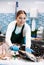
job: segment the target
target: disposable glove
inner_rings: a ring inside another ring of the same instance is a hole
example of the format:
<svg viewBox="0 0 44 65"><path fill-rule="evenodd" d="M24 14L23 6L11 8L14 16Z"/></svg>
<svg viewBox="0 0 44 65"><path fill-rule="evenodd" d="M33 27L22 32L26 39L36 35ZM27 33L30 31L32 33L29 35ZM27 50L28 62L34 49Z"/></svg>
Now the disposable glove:
<svg viewBox="0 0 44 65"><path fill-rule="evenodd" d="M19 51L19 47L17 46L12 46L9 48L13 51Z"/></svg>
<svg viewBox="0 0 44 65"><path fill-rule="evenodd" d="M32 49L26 48L25 47L25 51L30 53L34 52Z"/></svg>

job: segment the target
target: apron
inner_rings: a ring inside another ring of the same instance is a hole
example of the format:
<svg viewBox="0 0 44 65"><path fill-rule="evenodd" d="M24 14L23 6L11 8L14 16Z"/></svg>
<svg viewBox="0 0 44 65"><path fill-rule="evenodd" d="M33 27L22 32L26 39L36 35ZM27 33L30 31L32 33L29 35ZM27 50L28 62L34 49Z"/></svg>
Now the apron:
<svg viewBox="0 0 44 65"><path fill-rule="evenodd" d="M25 37L23 37L23 33L24 25L23 26L20 33L18 34L15 33L16 27L17 29L17 25L16 23L14 31L12 33L11 38L11 42L15 44L16 43L21 44L19 45L25 44Z"/></svg>

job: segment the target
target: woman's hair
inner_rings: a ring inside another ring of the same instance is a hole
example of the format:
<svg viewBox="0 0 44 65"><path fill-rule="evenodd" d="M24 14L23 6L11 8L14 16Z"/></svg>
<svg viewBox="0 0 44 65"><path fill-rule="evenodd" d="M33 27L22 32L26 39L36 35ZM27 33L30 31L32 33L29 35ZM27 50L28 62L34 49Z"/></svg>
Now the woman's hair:
<svg viewBox="0 0 44 65"><path fill-rule="evenodd" d="M23 10L19 10L16 15L16 19L20 14L25 14L26 16L26 12Z"/></svg>

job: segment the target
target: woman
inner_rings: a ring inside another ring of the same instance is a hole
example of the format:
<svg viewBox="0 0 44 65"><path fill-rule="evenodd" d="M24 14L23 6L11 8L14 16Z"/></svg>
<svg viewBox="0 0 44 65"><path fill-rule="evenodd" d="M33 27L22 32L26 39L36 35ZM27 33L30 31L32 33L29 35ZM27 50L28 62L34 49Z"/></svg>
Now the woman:
<svg viewBox="0 0 44 65"><path fill-rule="evenodd" d="M6 34L6 42L9 46L10 47L14 47L14 44L19 45L25 44L26 46L26 47L30 48L31 44L31 31L29 26L26 22L26 12L22 10L20 10L19 12L18 10L16 17L16 21L11 22L8 26L8 28Z"/></svg>

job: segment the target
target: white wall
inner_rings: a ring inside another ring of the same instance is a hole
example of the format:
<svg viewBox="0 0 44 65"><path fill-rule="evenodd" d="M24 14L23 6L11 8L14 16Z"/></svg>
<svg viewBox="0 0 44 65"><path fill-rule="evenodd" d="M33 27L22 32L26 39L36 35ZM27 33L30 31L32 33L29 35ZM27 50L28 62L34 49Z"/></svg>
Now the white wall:
<svg viewBox="0 0 44 65"><path fill-rule="evenodd" d="M0 2L0 13L14 13L15 11L15 2L2 2L4 1Z"/></svg>
<svg viewBox="0 0 44 65"><path fill-rule="evenodd" d="M27 1L19 0L18 0L19 4L18 10L22 9L26 11L26 12L30 12L32 8L36 9L37 11L42 13L43 11L44 13L44 1L32 1L34 2L30 1L26 0ZM14 13L15 11L15 2L17 1L6 1L8 2L3 1L1 2L0 3L0 13Z"/></svg>
<svg viewBox="0 0 44 65"><path fill-rule="evenodd" d="M37 7L38 11L38 12L43 13L44 13L44 2L42 2L36 1L35 3Z"/></svg>
<svg viewBox="0 0 44 65"><path fill-rule="evenodd" d="M19 5L18 10L21 9L25 10L26 12L30 12L32 8L36 8L37 11L43 13L44 11L44 0L43 2L41 1L30 2L28 1L19 1Z"/></svg>

